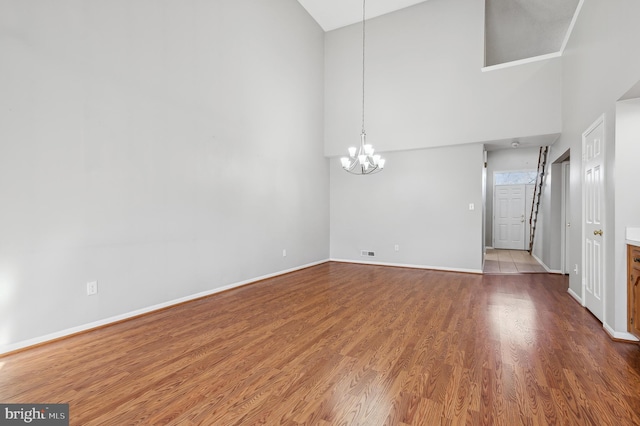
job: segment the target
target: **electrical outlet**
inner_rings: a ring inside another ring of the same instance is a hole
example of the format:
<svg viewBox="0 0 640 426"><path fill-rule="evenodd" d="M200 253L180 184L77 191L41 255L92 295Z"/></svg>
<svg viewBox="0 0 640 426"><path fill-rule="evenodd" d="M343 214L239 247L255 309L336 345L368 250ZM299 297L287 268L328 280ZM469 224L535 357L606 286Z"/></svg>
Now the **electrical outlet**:
<svg viewBox="0 0 640 426"><path fill-rule="evenodd" d="M93 295L97 294L98 290L98 285L97 281L87 282L87 295Z"/></svg>
<svg viewBox="0 0 640 426"><path fill-rule="evenodd" d="M469 206L469 210L471 211L475 210L475 206L474 203L470 203Z"/></svg>
<svg viewBox="0 0 640 426"><path fill-rule="evenodd" d="M575 274L578 274L578 264L575 264L574 271Z"/></svg>
<svg viewBox="0 0 640 426"><path fill-rule="evenodd" d="M283 257L286 257L287 256L287 252L286 249L283 249L282 254Z"/></svg>
<svg viewBox="0 0 640 426"><path fill-rule="evenodd" d="M394 247L394 249L397 253L399 250L399 246L397 243Z"/></svg>

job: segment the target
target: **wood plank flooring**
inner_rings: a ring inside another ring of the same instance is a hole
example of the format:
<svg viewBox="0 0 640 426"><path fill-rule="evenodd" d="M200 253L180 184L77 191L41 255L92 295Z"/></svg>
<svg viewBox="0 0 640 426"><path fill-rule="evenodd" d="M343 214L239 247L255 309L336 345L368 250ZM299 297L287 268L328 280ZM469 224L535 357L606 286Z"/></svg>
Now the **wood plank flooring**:
<svg viewBox="0 0 640 426"><path fill-rule="evenodd" d="M546 273L544 267L537 262L537 260L526 251L521 250L487 249L485 257L484 273Z"/></svg>
<svg viewBox="0 0 640 426"><path fill-rule="evenodd" d="M611 341L598 321L568 296L566 276L545 274L513 275L479 275L337 263L327 263L161 311L143 317L0 358L0 403L70 403L71 425L303 425L533 425L640 425L640 346Z"/></svg>

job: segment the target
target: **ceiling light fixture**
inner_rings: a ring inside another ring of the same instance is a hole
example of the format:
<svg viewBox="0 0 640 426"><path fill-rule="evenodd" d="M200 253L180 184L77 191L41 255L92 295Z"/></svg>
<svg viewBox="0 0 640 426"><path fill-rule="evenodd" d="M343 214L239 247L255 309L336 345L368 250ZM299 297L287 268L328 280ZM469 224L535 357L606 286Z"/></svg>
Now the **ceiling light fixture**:
<svg viewBox="0 0 640 426"><path fill-rule="evenodd" d="M364 123L365 121L365 6L366 0L363 0L362 37L362 126L360 148L352 147L349 148L349 157L342 157L341 161L343 169L351 174L364 175L373 174L379 172L384 168L386 160L382 158L379 154L374 154L374 150L371 144L366 144L366 135Z"/></svg>

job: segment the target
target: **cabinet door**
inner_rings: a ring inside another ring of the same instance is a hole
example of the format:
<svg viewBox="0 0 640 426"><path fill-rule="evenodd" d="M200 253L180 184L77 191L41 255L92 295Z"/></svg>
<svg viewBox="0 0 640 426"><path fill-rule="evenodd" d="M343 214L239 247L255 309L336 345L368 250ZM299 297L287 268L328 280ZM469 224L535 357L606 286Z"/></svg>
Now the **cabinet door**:
<svg viewBox="0 0 640 426"><path fill-rule="evenodd" d="M628 246L628 269L629 273L628 290L628 331L640 339L640 247Z"/></svg>

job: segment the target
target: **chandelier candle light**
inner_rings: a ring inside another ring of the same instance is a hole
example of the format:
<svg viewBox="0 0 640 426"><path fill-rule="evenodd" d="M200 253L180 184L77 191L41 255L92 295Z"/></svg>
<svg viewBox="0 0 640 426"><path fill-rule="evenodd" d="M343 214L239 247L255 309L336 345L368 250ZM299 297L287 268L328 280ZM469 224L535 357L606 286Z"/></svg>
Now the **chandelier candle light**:
<svg viewBox="0 0 640 426"><path fill-rule="evenodd" d="M360 148L352 147L349 148L349 157L342 157L341 161L343 169L351 174L364 175L373 174L381 171L385 165L385 160L378 154L374 154L374 149L371 144L366 144L366 135L364 123L365 112L365 6L366 0L363 0L362 37L362 126Z"/></svg>

